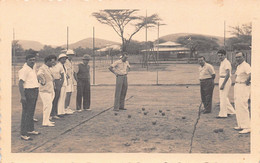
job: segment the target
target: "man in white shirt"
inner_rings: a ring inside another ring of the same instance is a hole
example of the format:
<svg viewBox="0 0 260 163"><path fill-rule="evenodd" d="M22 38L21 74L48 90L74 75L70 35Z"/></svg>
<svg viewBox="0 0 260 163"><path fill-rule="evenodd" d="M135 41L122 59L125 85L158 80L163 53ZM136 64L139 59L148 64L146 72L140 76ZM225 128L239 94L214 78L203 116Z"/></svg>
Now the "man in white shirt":
<svg viewBox="0 0 260 163"><path fill-rule="evenodd" d="M55 126L54 123L49 120L51 111L52 109L52 102L55 95L54 90L54 82L53 84L54 78L50 69L50 67L52 67L57 58L55 55L50 55L46 57L45 57L44 61L45 63L40 67L38 72L37 74L38 80L40 84L39 90L39 94L42 100L43 106L43 118L42 125L45 126Z"/></svg>
<svg viewBox="0 0 260 163"><path fill-rule="evenodd" d="M200 88L202 102L204 106L203 114L211 113L212 105L212 98L214 87L215 72L213 66L205 62L205 58L203 56L199 56L201 57L198 57L198 62L200 65L199 70Z"/></svg>
<svg viewBox="0 0 260 163"><path fill-rule="evenodd" d="M245 62L244 55L242 52L238 52L237 54L236 52L236 61L238 64L235 75L236 75L234 93L235 105L236 111L237 127L234 127L235 130L242 130L238 133L243 134L250 133L250 118L248 106L248 101L250 97L250 89L251 73L251 69L249 64Z"/></svg>
<svg viewBox="0 0 260 163"><path fill-rule="evenodd" d="M116 75L116 87L115 94L114 107L114 111L125 110L127 109L124 107L125 99L127 91L128 85L127 79L127 75L130 69L130 66L127 60L127 53L123 53L119 60L115 61L109 68L110 71Z"/></svg>
<svg viewBox="0 0 260 163"><path fill-rule="evenodd" d="M235 114L235 111L229 100L228 95L232 84L231 77L231 65L229 61L227 60L226 55L226 51L224 50L219 50L217 54L219 58L220 62L221 60L219 71L219 87L220 105L220 110L219 115L215 118L227 118L228 114L229 115Z"/></svg>
<svg viewBox="0 0 260 163"><path fill-rule="evenodd" d="M64 64L67 71L66 74L67 72L68 80L68 84L66 88L66 92L65 105L66 112L74 112L70 107L70 103L71 95L74 90L74 84L76 83L74 77L74 72L75 74L73 66L72 58L75 54L74 51L69 49L70 50L67 50L66 54L68 58L65 63L66 64Z"/></svg>
<svg viewBox="0 0 260 163"><path fill-rule="evenodd" d="M19 89L21 97L22 108L21 129L21 139L24 140L32 140L32 138L28 135L37 135L40 133L34 130L34 123L33 119L37 100L38 96L38 88L39 86L36 73L35 60L36 59L35 54L30 54L26 56L26 62L23 67L19 70L18 74L19 78Z"/></svg>

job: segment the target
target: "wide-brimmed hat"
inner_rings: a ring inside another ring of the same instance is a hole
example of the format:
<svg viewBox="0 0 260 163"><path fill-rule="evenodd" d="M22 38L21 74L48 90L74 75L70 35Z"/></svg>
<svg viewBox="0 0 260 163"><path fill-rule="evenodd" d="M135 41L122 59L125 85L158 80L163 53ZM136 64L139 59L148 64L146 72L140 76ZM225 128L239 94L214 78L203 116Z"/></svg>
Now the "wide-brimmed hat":
<svg viewBox="0 0 260 163"><path fill-rule="evenodd" d="M58 60L61 60L59 59L66 57L64 58L68 58L69 57L65 54L63 53L59 55Z"/></svg>
<svg viewBox="0 0 260 163"><path fill-rule="evenodd" d="M75 55L74 51L70 49L68 50L67 50L66 54L69 55Z"/></svg>
<svg viewBox="0 0 260 163"><path fill-rule="evenodd" d="M86 54L85 54L82 59L85 60L90 60L91 59L90 55Z"/></svg>

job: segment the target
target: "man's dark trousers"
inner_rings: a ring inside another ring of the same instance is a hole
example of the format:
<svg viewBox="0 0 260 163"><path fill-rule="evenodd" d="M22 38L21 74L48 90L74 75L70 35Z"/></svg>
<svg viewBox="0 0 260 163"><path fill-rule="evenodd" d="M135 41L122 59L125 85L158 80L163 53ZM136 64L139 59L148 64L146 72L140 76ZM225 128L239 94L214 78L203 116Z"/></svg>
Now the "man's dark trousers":
<svg viewBox="0 0 260 163"><path fill-rule="evenodd" d="M90 80L86 78L79 78L77 82L77 89L76 106L77 110L80 110L81 109L82 101L82 97L83 99L83 109L89 109L90 107Z"/></svg>
<svg viewBox="0 0 260 163"><path fill-rule="evenodd" d="M207 79L204 79L200 80L200 87L202 103L203 103L205 110L205 112L211 112L212 106L212 99L214 87L214 80L211 78Z"/></svg>
<svg viewBox="0 0 260 163"><path fill-rule="evenodd" d="M58 101L60 97L61 88L62 84L59 79L55 79L54 82L55 86L54 88L55 96L53 100L52 107L51 116L57 116L57 113Z"/></svg>
<svg viewBox="0 0 260 163"><path fill-rule="evenodd" d="M36 104L38 96L38 88L33 88L29 89L25 89L24 94L25 92L26 102L22 102L22 109L21 126L21 135L28 135L28 132L34 131L34 123L33 119L35 111Z"/></svg>

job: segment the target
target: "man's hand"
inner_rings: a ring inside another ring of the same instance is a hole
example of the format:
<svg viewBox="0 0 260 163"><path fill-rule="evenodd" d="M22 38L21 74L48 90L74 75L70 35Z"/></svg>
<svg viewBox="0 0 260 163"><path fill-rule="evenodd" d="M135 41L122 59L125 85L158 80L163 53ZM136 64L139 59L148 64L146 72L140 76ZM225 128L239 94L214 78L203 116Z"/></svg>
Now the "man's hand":
<svg viewBox="0 0 260 163"><path fill-rule="evenodd" d="M246 82L247 87L248 86L249 86L251 82L248 80Z"/></svg>
<svg viewBox="0 0 260 163"><path fill-rule="evenodd" d="M22 103L26 103L26 97L25 96L21 96L21 98L20 102Z"/></svg>
<svg viewBox="0 0 260 163"><path fill-rule="evenodd" d="M221 85L220 90L224 90L224 85Z"/></svg>

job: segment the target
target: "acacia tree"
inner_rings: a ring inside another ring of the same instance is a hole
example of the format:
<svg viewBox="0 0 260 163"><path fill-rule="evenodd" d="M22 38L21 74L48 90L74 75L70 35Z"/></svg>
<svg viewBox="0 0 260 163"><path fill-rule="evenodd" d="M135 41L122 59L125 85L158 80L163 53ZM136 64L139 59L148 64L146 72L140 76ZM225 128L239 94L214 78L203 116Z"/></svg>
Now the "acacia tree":
<svg viewBox="0 0 260 163"><path fill-rule="evenodd" d="M157 22L162 19L160 19L157 14L154 14L148 17L141 16L135 14L140 10L134 9L122 9L118 10L101 10L97 12L92 13L92 17L93 15L100 23L105 24L113 28L113 29L121 39L122 43L122 52L127 51L127 48L133 36L146 26L148 28L156 26ZM134 28L131 32L127 33L126 31L126 27L130 27L130 26Z"/></svg>
<svg viewBox="0 0 260 163"><path fill-rule="evenodd" d="M227 40L227 44L231 49L236 50L250 50L252 39L252 23L247 23L249 24L244 24L232 27L232 26L229 27L232 29L228 32L234 37L232 37Z"/></svg>

